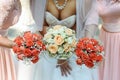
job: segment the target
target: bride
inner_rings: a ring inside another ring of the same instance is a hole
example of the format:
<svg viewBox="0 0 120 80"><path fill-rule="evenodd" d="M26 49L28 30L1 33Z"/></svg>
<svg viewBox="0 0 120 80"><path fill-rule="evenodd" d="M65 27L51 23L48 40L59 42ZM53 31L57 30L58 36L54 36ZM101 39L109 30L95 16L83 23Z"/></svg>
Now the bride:
<svg viewBox="0 0 120 80"><path fill-rule="evenodd" d="M94 33L97 27L95 26L98 24L98 20L92 24L86 23L87 19L87 17L92 9L91 8L92 4L93 3L91 2L95 0L31 0L31 7L33 14L33 16L37 25L39 26L39 29L43 37L46 32L46 28L50 26L50 25L54 26L55 25L62 25L67 26L70 28L75 30L77 35L76 34L77 38L78 39L84 36L93 37L95 33ZM80 67L75 63L76 57L74 54L68 61L64 60L57 60L43 54L42 53L41 58L37 65L36 72L34 75L34 80L71 80L98 80L97 77L97 69L93 69L91 70L89 69L85 66L84 65ZM93 27L87 27L87 25L91 25ZM57 64L62 64L58 66L57 65ZM84 35L85 34L87 35Z"/></svg>

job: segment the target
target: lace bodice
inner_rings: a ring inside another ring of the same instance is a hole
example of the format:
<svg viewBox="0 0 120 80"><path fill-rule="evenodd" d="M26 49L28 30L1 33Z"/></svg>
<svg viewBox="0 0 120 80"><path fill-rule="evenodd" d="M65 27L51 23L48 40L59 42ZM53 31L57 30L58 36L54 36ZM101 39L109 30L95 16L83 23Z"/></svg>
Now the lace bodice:
<svg viewBox="0 0 120 80"><path fill-rule="evenodd" d="M57 25L61 25L66 26L70 28L73 26L74 26L76 19L76 15L73 15L65 19L61 20L59 20L49 12L46 12L45 18L48 25L52 26Z"/></svg>
<svg viewBox="0 0 120 80"><path fill-rule="evenodd" d="M19 18L19 16L21 12L21 8L19 0L0 0L0 35L4 35L3 36L7 34L7 30L8 28L16 23L17 23L17 22Z"/></svg>

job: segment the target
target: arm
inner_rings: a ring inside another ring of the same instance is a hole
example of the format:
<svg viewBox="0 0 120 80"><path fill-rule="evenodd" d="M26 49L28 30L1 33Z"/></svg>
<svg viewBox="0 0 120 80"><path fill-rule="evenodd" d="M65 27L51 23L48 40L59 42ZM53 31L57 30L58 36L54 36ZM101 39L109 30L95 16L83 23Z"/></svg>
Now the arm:
<svg viewBox="0 0 120 80"><path fill-rule="evenodd" d="M0 35L0 46L7 47L7 48L11 48L16 44L14 42Z"/></svg>
<svg viewBox="0 0 120 80"><path fill-rule="evenodd" d="M94 37L94 36L98 30L98 29L99 15L97 10L97 6L98 6L96 1L94 0L93 1L92 7L88 15L87 19L85 23L85 37Z"/></svg>
<svg viewBox="0 0 120 80"><path fill-rule="evenodd" d="M6 2L1 2L0 5L1 3L0 9L0 13L1 11L0 16L0 26L2 29L6 29L10 26L15 25L13 24L17 23L18 20L21 12L21 8L20 1L18 0L13 1L11 0L12 1L8 0L7 2L5 1ZM7 47L7 48L11 48L16 44L14 42L8 39L7 38L0 35L0 46Z"/></svg>
<svg viewBox="0 0 120 80"><path fill-rule="evenodd" d="M40 35L41 33L43 37L45 33L46 34L48 26L48 25L44 19L44 22L42 31L40 31Z"/></svg>

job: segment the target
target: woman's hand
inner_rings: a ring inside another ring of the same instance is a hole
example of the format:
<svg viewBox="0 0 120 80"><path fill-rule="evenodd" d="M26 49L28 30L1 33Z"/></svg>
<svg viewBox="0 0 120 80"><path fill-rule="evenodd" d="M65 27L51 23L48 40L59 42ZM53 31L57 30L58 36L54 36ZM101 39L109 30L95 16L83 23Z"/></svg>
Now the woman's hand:
<svg viewBox="0 0 120 80"><path fill-rule="evenodd" d="M15 45L16 45L13 41L8 39L8 38L0 36L0 46L4 47L11 48Z"/></svg>
<svg viewBox="0 0 120 80"><path fill-rule="evenodd" d="M57 67L60 67L61 73L62 76L66 76L70 75L70 72L72 69L67 60L58 60L58 62L56 63L58 63Z"/></svg>

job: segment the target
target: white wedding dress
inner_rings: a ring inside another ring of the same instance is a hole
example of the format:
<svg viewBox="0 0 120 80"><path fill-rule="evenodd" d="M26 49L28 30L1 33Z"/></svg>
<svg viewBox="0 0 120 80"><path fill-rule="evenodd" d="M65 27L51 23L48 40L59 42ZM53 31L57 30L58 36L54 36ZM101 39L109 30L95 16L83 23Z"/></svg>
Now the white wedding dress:
<svg viewBox="0 0 120 80"><path fill-rule="evenodd" d="M72 68L71 74L66 77L67 76L62 76L61 73L59 66L58 68L56 68L57 62L57 60L48 56L44 54L41 54L39 62L37 64L34 76L34 79L32 80L98 80L97 69L98 68L94 69L90 69L85 66L86 65L80 66L78 66L75 61L76 61L76 56L74 55L69 59L69 63ZM61 20L59 20L50 13L48 12L46 12L45 17L46 21L49 25L50 26L56 25L60 24L58 25L63 25L68 27L71 28L75 23L76 19L76 15L73 15L65 19Z"/></svg>

